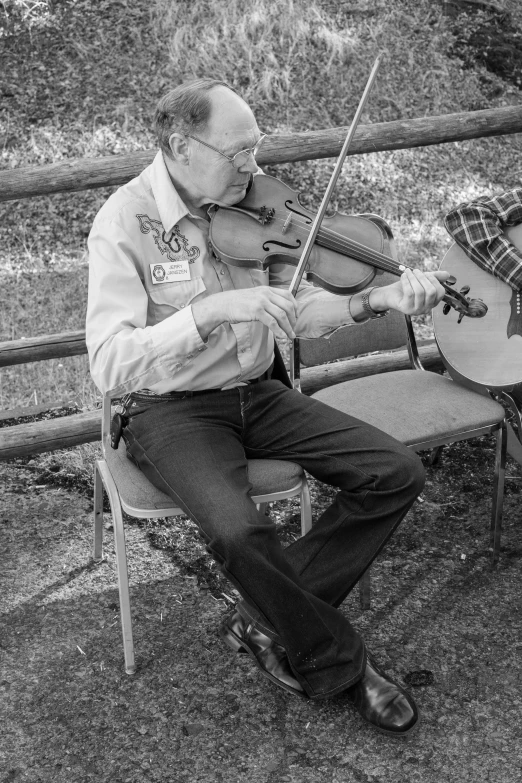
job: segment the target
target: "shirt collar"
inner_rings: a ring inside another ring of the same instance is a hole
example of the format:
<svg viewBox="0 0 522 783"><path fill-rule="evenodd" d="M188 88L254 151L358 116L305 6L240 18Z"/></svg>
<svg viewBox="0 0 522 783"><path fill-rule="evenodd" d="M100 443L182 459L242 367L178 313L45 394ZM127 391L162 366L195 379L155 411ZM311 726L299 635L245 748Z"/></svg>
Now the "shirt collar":
<svg viewBox="0 0 522 783"><path fill-rule="evenodd" d="M157 206L161 222L167 235L181 219L189 214L189 210L178 194L170 177L164 160L162 151L159 149L151 165L150 176L150 181L154 198Z"/></svg>

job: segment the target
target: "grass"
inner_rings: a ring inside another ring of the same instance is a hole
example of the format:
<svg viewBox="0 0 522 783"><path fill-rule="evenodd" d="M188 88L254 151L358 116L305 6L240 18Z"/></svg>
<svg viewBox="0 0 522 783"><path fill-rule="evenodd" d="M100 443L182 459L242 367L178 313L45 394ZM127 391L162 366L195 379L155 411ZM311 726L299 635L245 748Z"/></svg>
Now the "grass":
<svg viewBox="0 0 522 783"><path fill-rule="evenodd" d="M175 31L168 43L168 53L171 62L176 64L183 78L193 78L215 72L218 63L219 75L234 85L252 105L265 107L268 121L284 122L290 127L295 127L296 119L294 112L304 93L310 94L321 77L328 76L351 63L356 40L349 28L334 28L330 15L316 2L300 3L292 1L275 3L266 0L234 0L225 4L205 0L188 5L180 20L180 4L160 0L156 5L155 15L162 28ZM300 123L321 122L320 116L314 116L314 104L302 105Z"/></svg>
<svg viewBox="0 0 522 783"><path fill-rule="evenodd" d="M176 2L161 0L152 3L102 0L94 6L84 0L53 2L12 0L3 4L0 16L0 89L0 165L5 168L51 163L62 159L110 155L154 147L149 121L157 98L169 87L189 77L207 74L226 79L240 90L254 108L261 128L272 133L347 125L353 113L377 52L384 51L386 56L362 122L369 123L501 106L520 101L520 90L479 66L469 70L453 51L455 22L442 15L441 6L425 0L335 2L328 0L285 1L251 0ZM417 267L435 269L450 243L440 220L452 205L484 192L498 191L519 184L522 156L520 135L348 158L333 205L344 212L377 212L391 222L402 260ZM93 217L111 190L102 190L21 200L0 205L0 341L83 328L86 302L86 240ZM30 403L73 399L90 408L99 396L89 377L85 356L0 370L0 407L7 408ZM308 207L318 203L330 176L332 162L321 160L268 168L302 193ZM522 10L515 0L501 3L516 25L522 23Z"/></svg>

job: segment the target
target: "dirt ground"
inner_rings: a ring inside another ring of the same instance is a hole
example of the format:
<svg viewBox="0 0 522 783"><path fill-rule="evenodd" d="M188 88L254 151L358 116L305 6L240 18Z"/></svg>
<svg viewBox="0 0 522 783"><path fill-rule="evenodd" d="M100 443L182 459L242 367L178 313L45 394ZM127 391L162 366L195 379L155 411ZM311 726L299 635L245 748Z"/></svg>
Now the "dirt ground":
<svg viewBox="0 0 522 783"><path fill-rule="evenodd" d="M411 687L424 717L419 731L406 741L384 737L365 724L342 697L320 703L295 699L269 684L246 658L231 653L219 640L216 628L230 604L218 581L209 590L197 544L173 555L174 542L157 537L157 528L128 523L127 534L135 639L139 668L133 677L124 674L110 515L106 517L106 560L95 566L90 559L92 503L84 491L39 483L38 473L19 461L1 465L1 545L5 564L1 575L2 723L0 781L42 783L113 781L118 783L188 781L240 783L374 783L489 781L499 783L522 780L522 719L519 706L522 677L522 639L520 490L522 478L520 467L509 462L501 562L491 571L488 533L493 450L487 439L446 449L437 467L429 467L425 491L373 568L372 610L361 612L355 590L343 607L365 636L369 648L388 672ZM272 510L297 535L295 506L287 502ZM316 512L326 502L324 488L313 485ZM186 525L186 539L196 534Z"/></svg>

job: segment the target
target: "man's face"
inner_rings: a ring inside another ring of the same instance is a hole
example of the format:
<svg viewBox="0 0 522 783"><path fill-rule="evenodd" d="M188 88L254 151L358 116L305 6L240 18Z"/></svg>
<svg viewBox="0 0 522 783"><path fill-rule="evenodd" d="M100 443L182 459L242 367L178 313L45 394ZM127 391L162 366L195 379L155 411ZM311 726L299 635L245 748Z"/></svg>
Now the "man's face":
<svg viewBox="0 0 522 783"><path fill-rule="evenodd" d="M194 139L188 139L189 147L189 175L190 189L194 197L201 203L213 203L223 206L230 206L242 200L245 196L250 177L258 168L252 156L238 170L232 162L215 151L206 147ZM254 116L247 104L234 93L224 87L217 87L209 93L213 104L209 125L198 137L230 157L242 150L252 148L259 139L261 135Z"/></svg>

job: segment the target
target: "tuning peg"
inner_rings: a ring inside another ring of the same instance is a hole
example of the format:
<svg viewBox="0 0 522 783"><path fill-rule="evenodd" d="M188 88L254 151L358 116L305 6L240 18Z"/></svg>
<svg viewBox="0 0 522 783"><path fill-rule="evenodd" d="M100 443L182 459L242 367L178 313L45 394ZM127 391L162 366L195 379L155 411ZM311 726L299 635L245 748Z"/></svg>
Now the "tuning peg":
<svg viewBox="0 0 522 783"><path fill-rule="evenodd" d="M465 314L461 312L458 319L457 324L460 324L463 319L464 315Z"/></svg>
<svg viewBox="0 0 522 783"><path fill-rule="evenodd" d="M443 307L443 314L446 315L449 313L452 308L451 309L451 305L447 304L446 303Z"/></svg>
<svg viewBox="0 0 522 783"><path fill-rule="evenodd" d="M466 295L468 294L470 290L470 286L469 285L465 285L460 289L460 293L464 295Z"/></svg>
<svg viewBox="0 0 522 783"><path fill-rule="evenodd" d="M456 279L453 275L449 275L451 276L445 281L447 285L454 286L456 283Z"/></svg>

